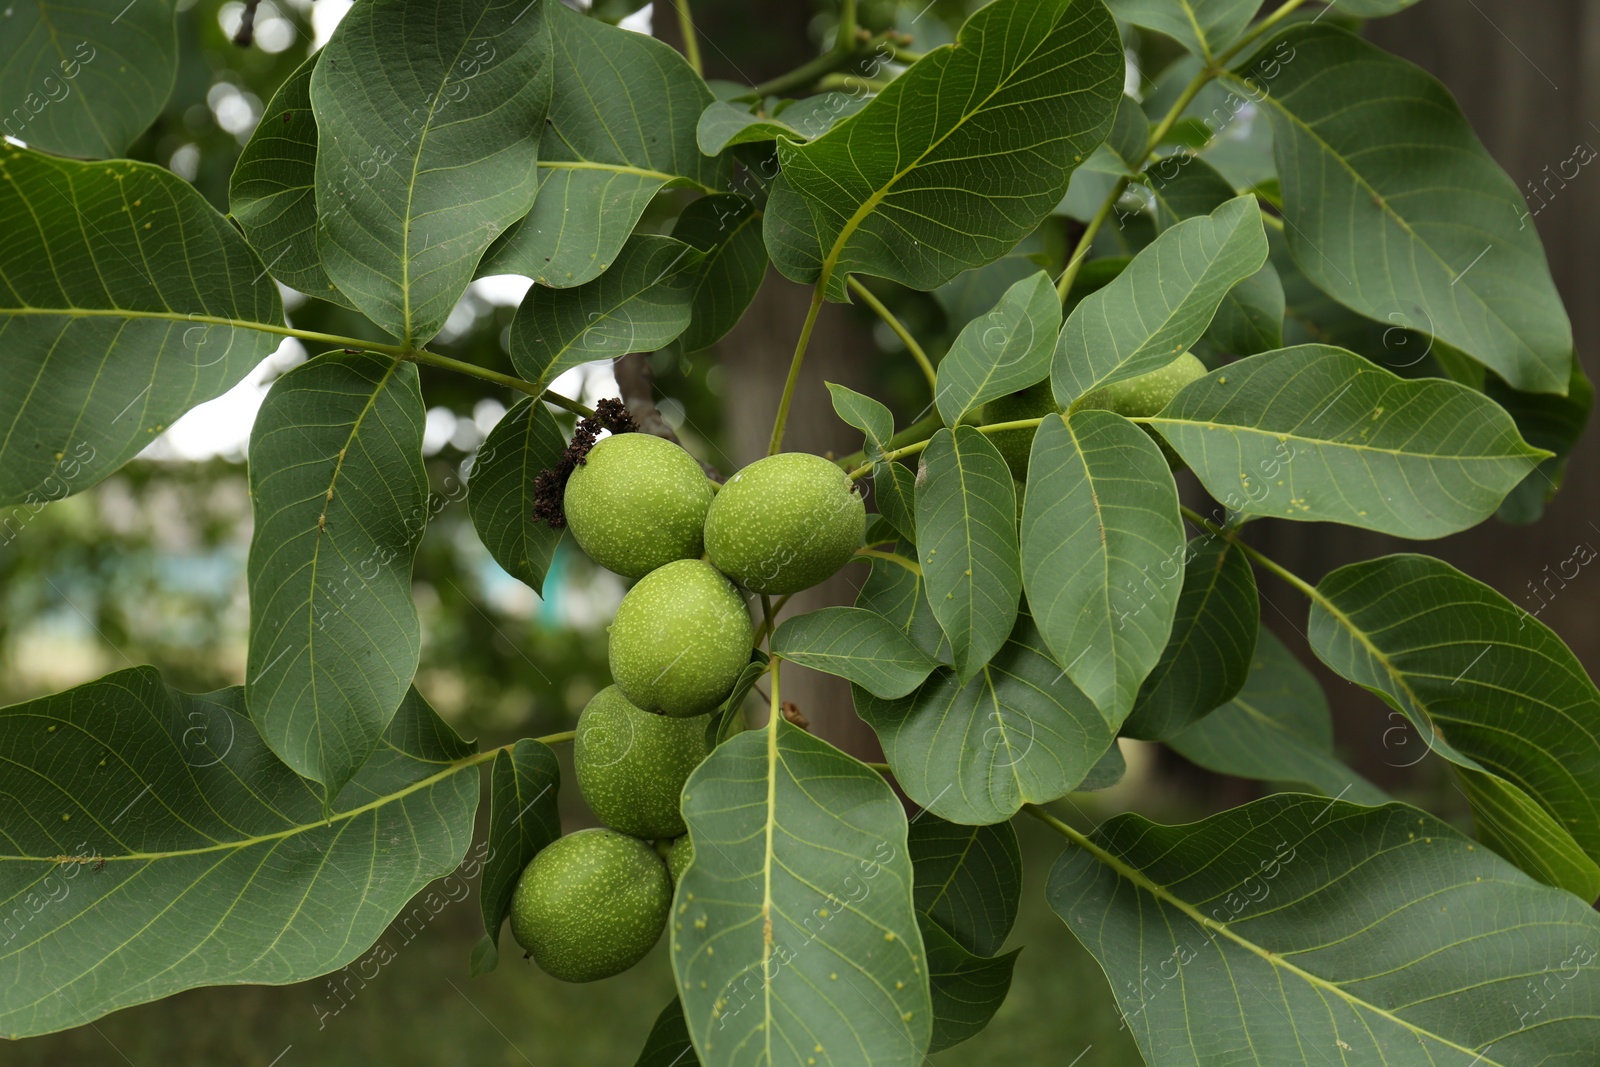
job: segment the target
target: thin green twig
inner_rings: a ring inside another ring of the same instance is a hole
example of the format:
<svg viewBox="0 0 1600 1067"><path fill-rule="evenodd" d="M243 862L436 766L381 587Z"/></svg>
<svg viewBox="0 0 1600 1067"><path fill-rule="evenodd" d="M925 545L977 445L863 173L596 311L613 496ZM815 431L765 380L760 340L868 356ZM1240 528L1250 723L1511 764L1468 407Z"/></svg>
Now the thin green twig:
<svg viewBox="0 0 1600 1067"><path fill-rule="evenodd" d="M922 371L932 393L936 390L937 382L936 371L924 349L898 318L866 286L853 276L847 276L847 284L851 291L861 298L897 336L906 347Z"/></svg>

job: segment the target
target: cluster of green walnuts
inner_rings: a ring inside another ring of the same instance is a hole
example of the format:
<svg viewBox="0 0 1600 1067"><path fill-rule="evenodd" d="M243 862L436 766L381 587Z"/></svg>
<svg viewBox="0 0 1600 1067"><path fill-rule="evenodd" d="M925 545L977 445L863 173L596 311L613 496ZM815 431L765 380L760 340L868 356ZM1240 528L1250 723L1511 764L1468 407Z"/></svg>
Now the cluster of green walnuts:
<svg viewBox="0 0 1600 1067"><path fill-rule="evenodd" d="M679 445L659 437L631 431L603 438L573 467L562 497L562 510L576 542L597 563L636 582L621 602L609 631L609 665L615 683L597 694L580 713L572 751L580 792L604 826L566 835L540 852L521 874L511 905L512 934L544 971L562 980L582 983L616 975L637 963L659 939L670 910L673 887L694 856L678 802L687 778L709 752L709 715L727 700L750 659L756 634L744 593L787 595L819 583L843 567L860 547L865 531L865 506L845 471L824 458L806 453L782 453L754 462L718 487Z"/></svg>

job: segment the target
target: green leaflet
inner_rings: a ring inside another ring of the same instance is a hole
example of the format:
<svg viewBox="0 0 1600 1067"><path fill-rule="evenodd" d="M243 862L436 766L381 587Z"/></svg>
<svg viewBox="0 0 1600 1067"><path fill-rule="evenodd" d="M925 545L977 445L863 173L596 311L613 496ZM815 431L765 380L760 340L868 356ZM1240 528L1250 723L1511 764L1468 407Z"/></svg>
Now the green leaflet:
<svg viewBox="0 0 1600 1067"><path fill-rule="evenodd" d="M971 953L926 915L919 915L926 951L933 1019L933 1029L928 1052L937 1052L967 1040L982 1030L1000 1007L1009 991L1013 968L1020 948L998 958L984 958Z"/></svg>
<svg viewBox="0 0 1600 1067"><path fill-rule="evenodd" d="M843 299L847 273L865 273L930 290L964 270L1001 257L1057 205L1077 164L1106 136L1121 95L1123 60L1114 22L1100 4L1081 0L995 0L966 20L954 46L935 48L856 113L808 144L778 140L778 154L786 185L801 196L770 200L766 217L786 219L803 206L812 218L822 252L815 271L775 252L774 263L794 281L824 281L832 298Z"/></svg>
<svg viewBox="0 0 1600 1067"><path fill-rule="evenodd" d="M1016 618L1021 587L1014 481L1003 458L983 434L969 426L940 429L923 452L915 490L917 549L930 605L951 645L954 667L963 682L973 677L1005 641Z"/></svg>
<svg viewBox="0 0 1600 1067"><path fill-rule="evenodd" d="M299 773L324 784L330 800L368 757L406 693L418 664L421 632L411 594L411 565L428 517L428 485L421 454L425 414L415 365L376 355L335 353L315 358L278 378L260 409L251 437L249 473L255 521L248 564L251 618L246 690L251 717L273 751Z"/></svg>
<svg viewBox="0 0 1600 1067"><path fill-rule="evenodd" d="M609 271L581 286L560 290L531 289L514 316L510 329L510 353L514 368L526 380L546 386L560 371L592 361L655 350L677 337L690 323L694 281L703 253L689 245L668 237L641 234L629 239Z"/></svg>
<svg viewBox="0 0 1600 1067"><path fill-rule="evenodd" d="M922 576L897 562L874 558L870 562L869 575L856 600L855 606L869 610L888 619L901 629L923 653L946 665L950 663L949 639L941 629L928 602ZM892 552L908 559L916 547L906 539L894 544Z"/></svg>
<svg viewBox="0 0 1600 1067"><path fill-rule="evenodd" d="M1514 183L1486 152L1447 90L1427 73L1335 27L1301 25L1285 29L1237 69L1259 70L1267 63L1275 73L1265 94L1228 75L1240 92L1249 92L1271 120L1289 245L1298 266L1333 299L1380 322L1418 308L1416 328L1449 343L1498 372L1515 387L1532 392L1563 392L1567 385L1573 343L1570 322L1554 287L1538 236L1523 216L1523 201Z"/></svg>
<svg viewBox="0 0 1600 1067"><path fill-rule="evenodd" d="M1464 529L1492 515L1506 494L1546 455L1523 442L1509 415L1478 391L1440 379L1406 380L1342 349L1306 344L1237 361L1184 387L1158 416L1148 421L1182 455L1215 498L1235 512L1308 521L1334 521L1413 538L1437 537Z"/></svg>
<svg viewBox="0 0 1600 1067"><path fill-rule="evenodd" d="M940 668L916 693L898 700L880 700L859 687L852 688L857 712L877 734L896 780L913 801L946 820L969 824L997 823L1010 818L1025 803L1044 803L1076 789L1112 743L1113 731L1092 703L1067 679L1052 659L1031 618L1022 614L1006 644L964 685L951 668Z"/></svg>
<svg viewBox="0 0 1600 1067"><path fill-rule="evenodd" d="M1226 295L1204 337L1223 351L1241 357L1283 347L1284 288L1277 271L1269 259L1255 274L1237 283ZM1208 163L1196 156L1182 153L1151 165L1148 185L1155 207L1154 218L1159 229L1165 229L1186 218L1208 214L1235 196L1234 186Z"/></svg>
<svg viewBox="0 0 1600 1067"><path fill-rule="evenodd" d="M761 216L752 200L732 193L707 195L690 203L679 216L671 236L706 253L693 288L690 324L677 340L682 352L696 352L717 343L737 324L753 300L765 276L768 262L759 223Z"/></svg>
<svg viewBox="0 0 1600 1067"><path fill-rule="evenodd" d="M1600 1054L1600 948L1600 920L1586 903L1537 883L1436 818L1403 804L1367 808L1324 798L1281 793L1183 827L1158 826L1135 814L1112 818L1057 860L1047 891L1051 906L1106 970L1127 1023L1151 1065L1250 1063L1383 1063L1399 1067L1517 1067L1527 1064L1591 1061ZM1528 980L1558 973L1553 997Z"/></svg>
<svg viewBox="0 0 1600 1067"><path fill-rule="evenodd" d="M282 329L282 310L276 286L238 232L191 186L163 168L135 162L77 163L0 143L0 396L0 503L42 504L92 486L128 461L189 408L223 394L276 348L278 340L263 330Z"/></svg>
<svg viewBox="0 0 1600 1067"><path fill-rule="evenodd" d="M775 656L849 680L878 696L891 699L903 696L919 687L936 665L894 623L872 611L856 607L828 607L790 618L777 627L770 645Z"/></svg>
<svg viewBox="0 0 1600 1067"><path fill-rule="evenodd" d="M695 140L696 122L713 96L676 50L649 36L613 27L549 0L543 0L554 48L555 79L548 124L539 143L539 192L528 215L490 250L478 274L518 273L548 287L580 286L608 269L655 193L670 186L691 186L711 194L727 187L728 162L703 156Z"/></svg>
<svg viewBox="0 0 1600 1067"><path fill-rule="evenodd" d="M771 113L758 115L747 106L718 101L707 106L697 122L697 140L703 153L713 157L732 145L773 141L780 137L796 143L812 140L821 136L836 123L860 110L871 99L871 95L828 92L805 99L781 102Z"/></svg>
<svg viewBox="0 0 1600 1067"><path fill-rule="evenodd" d="M915 537L915 475L901 463L891 462L880 465L874 473L874 502L885 520L891 524L901 537L909 541Z"/></svg>
<svg viewBox="0 0 1600 1067"><path fill-rule="evenodd" d="M1113 412L1087 409L1043 421L1034 436L1021 523L1023 584L1033 616L1054 659L1113 728L1127 719L1144 679L1157 664L1170 635L1182 585L1186 547L1175 485L1160 450L1141 429Z"/></svg>
<svg viewBox="0 0 1600 1067"><path fill-rule="evenodd" d="M700 1067L700 1060L696 1056L685 1025L682 1004L675 996L659 1014L633 1067Z"/></svg>
<svg viewBox="0 0 1600 1067"><path fill-rule="evenodd" d="M1189 348L1206 330L1228 290L1260 270L1268 250L1255 196L1249 194L1230 200L1208 215L1177 222L1137 255L1115 280L1084 298L1069 315L1060 335L1051 371L1053 393L1062 408L1100 386L1131 378L1167 365Z"/></svg>
<svg viewBox="0 0 1600 1067"><path fill-rule="evenodd" d="M967 323L938 365L935 402L946 426L953 426L986 401L1032 386L1047 377L1061 322L1061 305L1048 272L1040 271L1010 286L988 313Z"/></svg>
<svg viewBox="0 0 1600 1067"><path fill-rule="evenodd" d="M1164 741L1187 760L1218 773L1267 781L1303 783L1312 789L1353 803L1374 805L1386 802L1389 797L1335 757L1333 750L1333 728L1327 700L1316 680L1271 631L1263 628L1259 633L1245 686L1226 704Z"/></svg>
<svg viewBox="0 0 1600 1067"><path fill-rule="evenodd" d="M525 738L496 754L491 771L491 801L487 852L480 887L480 910L486 934L474 958L473 975L493 970L498 958L498 940L501 926L508 913L515 886L524 869L536 854L562 834L557 802L560 785L560 766L554 751L538 740Z"/></svg>
<svg viewBox="0 0 1600 1067"><path fill-rule="evenodd" d="M929 916L966 950L980 956L993 956L1001 950L1014 924L1022 886L1022 861L1015 829L1010 822L974 826L954 824L926 811L916 815L910 823L908 839L915 872L914 900L917 910Z"/></svg>
<svg viewBox="0 0 1600 1067"><path fill-rule="evenodd" d="M1240 547L1225 538L1203 535L1190 541L1171 635L1159 661L1142 684L1134 707L1121 732L1130 737L1151 740L1167 739L1235 697L1248 678L1259 625L1260 604L1253 572Z"/></svg>
<svg viewBox="0 0 1600 1067"><path fill-rule="evenodd" d="M683 813L695 846L695 860L678 885L670 922L672 961L689 1033L706 1067L755 1062L802 1065L812 1055L820 1062L920 1065L930 1034L931 1014L921 938L912 904L912 869L901 802L880 776L855 760L779 717L764 729L743 733L722 744L692 773L682 796Z"/></svg>
<svg viewBox="0 0 1600 1067"><path fill-rule="evenodd" d="M771 658L759 649L753 649L749 661L742 670L728 696L720 706L711 712L706 728L705 740L708 748L713 748L746 729L743 709L746 699L755 685L768 670Z"/></svg>
<svg viewBox="0 0 1600 1067"><path fill-rule="evenodd" d="M480 540L500 567L539 594L562 532L536 518L533 511L535 481L540 472L555 467L568 442L544 403L530 396L514 404L492 429L475 456L468 485L467 509Z"/></svg>
<svg viewBox="0 0 1600 1067"><path fill-rule="evenodd" d="M312 55L284 81L268 103L262 119L239 156L229 183L229 211L274 277L297 291L355 310L355 306L328 278L318 249L314 170L317 154L317 127L310 96L311 76L321 52Z"/></svg>
<svg viewBox="0 0 1600 1067"><path fill-rule="evenodd" d="M1124 94L1119 102L1113 125L1104 146L1120 159L1132 173L1136 173L1145 158L1151 131L1149 121L1139 102Z"/></svg>
<svg viewBox="0 0 1600 1067"><path fill-rule="evenodd" d="M769 259L780 274L793 280L813 281L819 276L822 266L822 254L817 227L802 197L789 182L781 170L767 185L768 198L763 211L762 237Z"/></svg>
<svg viewBox="0 0 1600 1067"><path fill-rule="evenodd" d="M1235 42L1247 27L1261 5L1260 0L1161 0L1109 0L1108 5L1114 15L1133 24L1154 29L1176 39L1197 56L1210 59Z"/></svg>
<svg viewBox="0 0 1600 1067"><path fill-rule="evenodd" d="M1006 255L990 263L961 272L952 280L933 290L932 295L944 310L947 322L957 326L968 323L991 309L1012 285L1036 273L1043 264L1035 261L1038 242L1030 237Z"/></svg>
<svg viewBox="0 0 1600 1067"><path fill-rule="evenodd" d="M1594 388L1575 358L1566 395L1524 393L1511 389L1498 376L1490 375L1485 384L1485 392L1512 416L1522 436L1533 446L1553 453L1528 474L1502 503L1496 516L1507 522L1522 523L1537 521L1543 514L1545 504L1554 497L1564 479L1568 459L1587 423L1593 406Z"/></svg>
<svg viewBox="0 0 1600 1067"><path fill-rule="evenodd" d="M862 431L865 436L864 448L867 455L875 460L887 450L894 431L893 415L885 405L875 399L835 383L826 383L835 412L846 424Z"/></svg>
<svg viewBox="0 0 1600 1067"><path fill-rule="evenodd" d="M1315 592L1307 630L1314 650L1335 672L1370 689L1407 716L1430 749L1467 770L1497 776L1496 809L1519 790L1524 795L1519 822L1528 823L1545 813L1539 836L1555 842L1560 852L1571 852L1565 834L1593 861L1600 858L1600 693L1558 635L1493 590L1438 559L1417 555L1395 555L1339 568L1322 579ZM1590 864L1573 891L1600 895L1600 873ZM1508 858L1538 875L1541 862L1511 854ZM1568 859L1559 864L1569 871L1583 866ZM1478 813L1494 822L1495 808Z"/></svg>
<svg viewBox="0 0 1600 1067"><path fill-rule="evenodd" d="M459 740L413 690L407 695L379 747L335 800L327 820L320 791L279 762L256 733L238 687L195 697L165 687L156 669L139 666L55 695L0 710L0 757L7 763L9 804L0 820L0 904L9 938L0 948L0 1033L13 1038L80 1026L107 1012L204 984L300 982L347 964L370 947L411 896L456 865L468 848L478 796L473 747ZM464 894L479 861L474 857L455 880ZM434 906L417 905L426 922Z"/></svg>
<svg viewBox="0 0 1600 1067"><path fill-rule="evenodd" d="M401 0L373 0L354 9L339 25L311 74L311 100L318 132L315 174L318 247L329 279L369 318L406 344L422 346L438 331L470 281L486 248L508 227L527 213L536 193L539 136L551 99L551 51L546 16L551 0L444 0L420 6Z"/></svg>
<svg viewBox="0 0 1600 1067"><path fill-rule="evenodd" d="M178 44L172 0L148 0L134 5L105 0L69 4L54 0L37 0L5 7L6 32L0 40L0 134L23 141L31 147L62 155L97 158L121 156L136 137L158 117L172 92L178 68Z"/></svg>

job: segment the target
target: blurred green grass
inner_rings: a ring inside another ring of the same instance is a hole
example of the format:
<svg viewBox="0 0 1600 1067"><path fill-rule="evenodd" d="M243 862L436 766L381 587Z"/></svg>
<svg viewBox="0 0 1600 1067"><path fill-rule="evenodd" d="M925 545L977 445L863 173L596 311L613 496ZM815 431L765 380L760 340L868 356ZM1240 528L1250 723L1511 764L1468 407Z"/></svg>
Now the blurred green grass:
<svg viewBox="0 0 1600 1067"><path fill-rule="evenodd" d="M0 1045L0 1062L12 1067L129 1063L134 1067L209 1067L220 1064L267 1067L384 1065L388 1067L558 1067L631 1067L657 1013L673 994L665 938L638 967L614 979L578 986L557 982L522 960L505 931L500 968L483 978L469 977L468 954L481 933L474 894L447 906L409 941L397 925L383 935L394 957L376 973L352 974L341 998L327 978L284 987L238 986L196 990L122 1011L72 1031ZM1135 1067L1142 1062L1127 1031L1119 1031L1111 993L1096 963L1049 910L1042 895L1061 840L1029 819L1018 821L1026 868L1021 914L1008 947L1023 946L1010 996L994 1021L978 1037L929 1059L937 1067L964 1067L997 1063L1085 1067Z"/></svg>

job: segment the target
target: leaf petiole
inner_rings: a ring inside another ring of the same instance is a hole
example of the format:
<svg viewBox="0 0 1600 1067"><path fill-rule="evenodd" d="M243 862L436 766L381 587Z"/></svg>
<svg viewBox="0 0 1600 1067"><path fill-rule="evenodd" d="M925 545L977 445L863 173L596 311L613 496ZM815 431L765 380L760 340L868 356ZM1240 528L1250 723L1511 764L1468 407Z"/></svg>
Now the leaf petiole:
<svg viewBox="0 0 1600 1067"><path fill-rule="evenodd" d="M898 318L862 283L855 276L847 276L847 284L851 291L860 297L899 338L916 361L928 383L931 392L936 391L936 372L924 349Z"/></svg>

